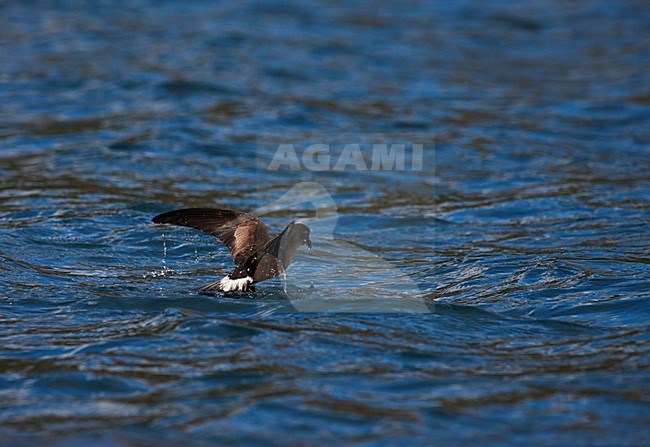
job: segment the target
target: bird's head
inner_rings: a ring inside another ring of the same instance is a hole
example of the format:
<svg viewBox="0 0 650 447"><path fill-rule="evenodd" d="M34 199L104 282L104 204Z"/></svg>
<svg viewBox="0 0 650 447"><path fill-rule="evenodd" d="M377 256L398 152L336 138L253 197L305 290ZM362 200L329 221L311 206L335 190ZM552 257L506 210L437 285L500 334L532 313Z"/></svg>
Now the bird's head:
<svg viewBox="0 0 650 447"><path fill-rule="evenodd" d="M301 245L305 245L309 248L312 249L312 243L310 239L310 229L306 225L299 223L294 224L294 229L295 233L294 233L300 242Z"/></svg>
<svg viewBox="0 0 650 447"><path fill-rule="evenodd" d="M267 248L268 252L277 257L282 262L284 269L288 268L295 253L301 245L305 245L311 248L312 244L310 238L310 230L306 225L299 223L291 222L279 236L271 240Z"/></svg>

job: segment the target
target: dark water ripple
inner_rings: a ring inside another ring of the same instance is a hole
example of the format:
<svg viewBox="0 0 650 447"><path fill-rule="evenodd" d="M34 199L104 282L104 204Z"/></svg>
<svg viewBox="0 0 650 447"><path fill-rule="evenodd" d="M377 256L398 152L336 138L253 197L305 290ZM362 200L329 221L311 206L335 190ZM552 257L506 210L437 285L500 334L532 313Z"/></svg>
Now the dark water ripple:
<svg viewBox="0 0 650 447"><path fill-rule="evenodd" d="M647 8L643 2L413 2L220 2L19 2L0 5L0 289L0 436L6 445L187 445L304 445L340 443L366 445L644 445L649 443L650 179ZM151 216L175 207L216 205L252 210L275 200L300 181L326 186L337 208L318 215L319 203L295 203L264 218L276 229L297 218L310 223L315 249L298 255L286 281L273 281L245 299L199 296L195 288L230 269L230 258L209 237L184 229L160 229L150 224ZM366 138L370 133L390 140L400 136L428 142L423 172L297 172L260 169L273 154L257 142L302 142L322 138Z"/></svg>

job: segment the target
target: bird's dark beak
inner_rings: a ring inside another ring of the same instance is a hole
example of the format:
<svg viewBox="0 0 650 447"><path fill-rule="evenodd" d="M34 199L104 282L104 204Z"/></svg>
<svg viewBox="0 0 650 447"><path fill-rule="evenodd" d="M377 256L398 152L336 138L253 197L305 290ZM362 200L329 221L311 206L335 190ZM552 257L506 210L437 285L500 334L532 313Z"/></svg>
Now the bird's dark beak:
<svg viewBox="0 0 650 447"><path fill-rule="evenodd" d="M308 237L305 241L305 245L307 245L309 249L312 249L312 243L310 239Z"/></svg>

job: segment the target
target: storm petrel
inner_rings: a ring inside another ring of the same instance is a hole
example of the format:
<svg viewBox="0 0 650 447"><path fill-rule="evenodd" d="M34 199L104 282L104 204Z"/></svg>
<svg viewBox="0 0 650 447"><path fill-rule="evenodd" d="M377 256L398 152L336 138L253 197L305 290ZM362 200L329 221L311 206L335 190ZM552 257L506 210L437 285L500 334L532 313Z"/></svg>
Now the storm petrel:
<svg viewBox="0 0 650 447"><path fill-rule="evenodd" d="M249 290L253 284L278 276L288 268L295 253L301 244L307 245L311 250L310 229L304 224L292 222L280 233L271 238L266 225L254 216L247 213L224 209L198 208L187 208L168 212L155 216L151 221L155 223L179 225L196 229L216 237L229 249L236 267L232 272L220 280L202 287L198 291L207 292L221 291L225 292Z"/></svg>

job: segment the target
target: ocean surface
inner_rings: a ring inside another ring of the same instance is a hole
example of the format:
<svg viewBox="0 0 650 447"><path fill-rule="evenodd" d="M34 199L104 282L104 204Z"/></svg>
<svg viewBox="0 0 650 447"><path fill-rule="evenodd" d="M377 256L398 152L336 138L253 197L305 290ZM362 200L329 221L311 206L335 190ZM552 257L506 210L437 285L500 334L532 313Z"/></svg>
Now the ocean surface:
<svg viewBox="0 0 650 447"><path fill-rule="evenodd" d="M646 1L317 1L64 1L0 2L0 445L121 446L241 445L640 446L650 444L650 13ZM210 236L186 228L154 225L151 217L176 208L204 206L256 211L275 233L296 219L312 228L313 250L300 249L286 277L259 284L257 292L241 296L201 295L196 289L227 274L233 265L227 250ZM421 144L421 164L372 169L372 143L405 145L409 158ZM302 153L309 144L331 144L331 162L316 169ZM293 145L299 164L270 169L281 145ZM348 144L366 151L346 165L335 165Z"/></svg>

